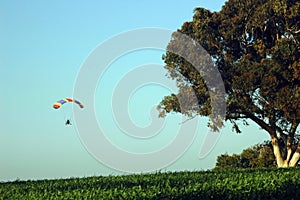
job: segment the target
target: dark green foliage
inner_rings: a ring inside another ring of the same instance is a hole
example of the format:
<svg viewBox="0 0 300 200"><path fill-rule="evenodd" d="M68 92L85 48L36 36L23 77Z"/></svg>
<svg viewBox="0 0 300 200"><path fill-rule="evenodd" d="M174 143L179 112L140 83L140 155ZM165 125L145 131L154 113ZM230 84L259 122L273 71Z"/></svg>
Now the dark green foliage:
<svg viewBox="0 0 300 200"><path fill-rule="evenodd" d="M55 180L29 181L20 181L0 183L0 199L6 200L29 199L126 199L297 199L300 195L300 171L296 168L284 169L280 169L260 168L262 169L234 170L225 170L194 172L184 172L162 173L138 175L118 176L78 178Z"/></svg>
<svg viewBox="0 0 300 200"><path fill-rule="evenodd" d="M265 142L243 150L241 154L232 154L234 155L223 154L217 157L216 169L238 168L249 168L270 167L276 167L275 157L274 156L271 142L269 141L265 141Z"/></svg>

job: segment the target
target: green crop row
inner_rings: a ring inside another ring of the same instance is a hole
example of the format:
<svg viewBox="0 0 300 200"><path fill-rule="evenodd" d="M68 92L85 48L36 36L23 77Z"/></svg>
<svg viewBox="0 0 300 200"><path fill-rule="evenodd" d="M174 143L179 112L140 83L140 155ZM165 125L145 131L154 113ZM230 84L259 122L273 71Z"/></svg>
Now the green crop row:
<svg viewBox="0 0 300 200"><path fill-rule="evenodd" d="M300 199L300 173L299 168L285 169L265 169L230 170L190 172L176 172L134 175L119 176L96 177L63 179L53 180L25 181L4 182L0 183L0 199L71 199L291 199Z"/></svg>

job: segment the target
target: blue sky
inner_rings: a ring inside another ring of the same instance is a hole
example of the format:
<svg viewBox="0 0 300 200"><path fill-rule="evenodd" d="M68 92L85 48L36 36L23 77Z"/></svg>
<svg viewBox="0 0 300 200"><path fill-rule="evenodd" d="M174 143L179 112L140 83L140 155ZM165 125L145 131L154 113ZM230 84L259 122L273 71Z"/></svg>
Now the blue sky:
<svg viewBox="0 0 300 200"><path fill-rule="evenodd" d="M97 46L119 34L136 29L148 27L156 27L175 31L186 21L191 21L194 7L204 7L211 10L220 10L225 1L221 0L212 1L188 0L175 2L170 0L136 1L131 0L123 1L90 1L86 3L79 1L15 1L0 1L0 88L1 92L0 135L0 181L20 179L35 179L77 177L126 173L108 166L95 158L82 142L75 125L71 126L64 126L64 120L73 117L72 107L68 104L59 110L52 109L52 103L64 97L72 97L76 78L84 62ZM152 151L163 148L168 142L174 138L181 119L180 115L171 115L166 118L163 131L150 139L137 142L120 130L110 109L111 101L105 97L110 97L119 80L138 66L149 64L161 65L161 77L165 74L161 57L164 51L155 49L148 49L143 51L132 52L121 56L113 62L99 83L95 96L96 101L95 110L97 118L109 140L117 146L128 151ZM198 123L197 133L188 149L174 162L168 166L164 166L161 170L196 170L209 169L214 167L217 155L224 153L240 153L244 148L269 139L267 134L254 125L243 128L244 132L238 135L232 132L230 125L223 129L221 137L213 150L203 160L197 157L205 134L207 130L205 119ZM132 93L130 101L126 103L132 121L139 126L147 126L151 121L150 110L166 95L170 94L170 89L154 84L142 86ZM122 104L122 98L116 101ZM108 152L108 156L115 157Z"/></svg>

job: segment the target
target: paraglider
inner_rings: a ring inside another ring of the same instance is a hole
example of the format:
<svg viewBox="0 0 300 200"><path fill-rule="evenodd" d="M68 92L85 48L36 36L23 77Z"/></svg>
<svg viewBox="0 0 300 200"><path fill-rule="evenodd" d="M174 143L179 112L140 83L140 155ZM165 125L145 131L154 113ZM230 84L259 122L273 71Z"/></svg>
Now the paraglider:
<svg viewBox="0 0 300 200"><path fill-rule="evenodd" d="M53 104L53 108L55 109L59 109L62 105L69 102L73 102L77 104L78 104L78 105L80 108L84 108L84 105L80 102L77 100L70 98L64 98L60 100L59 100ZM65 123L66 127L68 125L72 125L70 119L67 119Z"/></svg>
<svg viewBox="0 0 300 200"><path fill-rule="evenodd" d="M68 102L74 102L79 105L80 108L84 108L84 105L82 104L77 100L69 98L66 98L62 99L53 104L53 108L56 109L60 108L62 105Z"/></svg>

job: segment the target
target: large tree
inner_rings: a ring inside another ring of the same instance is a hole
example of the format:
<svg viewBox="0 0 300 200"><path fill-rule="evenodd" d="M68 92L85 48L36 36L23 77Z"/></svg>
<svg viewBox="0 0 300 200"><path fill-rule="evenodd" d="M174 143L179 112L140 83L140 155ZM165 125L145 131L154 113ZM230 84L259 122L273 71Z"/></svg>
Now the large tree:
<svg viewBox="0 0 300 200"><path fill-rule="evenodd" d="M215 67L220 73L225 87L226 113L225 120L231 122L236 132L241 132L238 120L247 125L249 120L253 121L269 134L272 142L273 152L276 159L277 166L281 167L296 166L300 157L300 142L294 138L299 134L297 130L300 122L300 63L299 59L300 53L300 28L300 2L296 0L228 0L219 12L212 12L203 8L195 8L193 20L189 22L185 22L178 31L193 39L195 43L200 44L210 55ZM167 51L163 57L169 77L177 81L179 87L178 94L172 94L164 98L159 105L160 117L170 112L179 112L191 117L198 116L209 116L213 114L211 103L213 98L201 73L196 69L194 65L183 57L171 51ZM197 101L197 110L194 106L186 107L182 106L178 97L185 96L190 92L196 93ZM173 38L167 47L175 46L176 39ZM219 122L213 121L214 127L220 127ZM284 141L284 145L279 145L280 140ZM188 51L184 48L178 51Z"/></svg>

